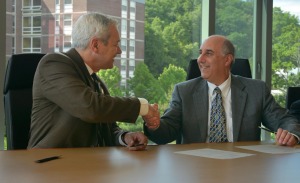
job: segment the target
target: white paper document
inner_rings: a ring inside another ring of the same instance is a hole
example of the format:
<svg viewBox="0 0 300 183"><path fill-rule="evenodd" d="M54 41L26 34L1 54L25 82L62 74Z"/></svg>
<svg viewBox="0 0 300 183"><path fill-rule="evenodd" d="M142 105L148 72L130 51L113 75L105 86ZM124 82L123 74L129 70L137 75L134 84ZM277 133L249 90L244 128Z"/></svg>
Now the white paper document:
<svg viewBox="0 0 300 183"><path fill-rule="evenodd" d="M173 152L175 153L187 155L189 155L203 157L217 159L231 159L245 157L253 155L254 154L243 153L235 152L220 150L213 149L207 148L203 148L205 149L201 149L191 150L183 151Z"/></svg>
<svg viewBox="0 0 300 183"><path fill-rule="evenodd" d="M270 144L266 145L260 145L242 146L236 146L236 147L244 149L256 151L264 153L276 154L293 153L298 153L300 152L300 148L293 147L281 146L273 144Z"/></svg>

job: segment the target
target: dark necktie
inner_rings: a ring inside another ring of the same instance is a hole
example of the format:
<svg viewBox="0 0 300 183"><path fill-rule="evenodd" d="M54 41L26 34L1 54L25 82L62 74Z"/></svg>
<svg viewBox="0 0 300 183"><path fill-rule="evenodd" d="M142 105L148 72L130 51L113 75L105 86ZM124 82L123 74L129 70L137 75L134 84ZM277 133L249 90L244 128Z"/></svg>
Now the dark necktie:
<svg viewBox="0 0 300 183"><path fill-rule="evenodd" d="M222 104L222 99L221 90L217 87L216 87L213 92L217 94L216 95L212 102L211 108L210 125L209 142L227 142L226 123L226 117L224 108Z"/></svg>
<svg viewBox="0 0 300 183"><path fill-rule="evenodd" d="M104 135L104 131L103 127L104 128L101 123L98 123L96 124L97 128L97 132L98 146L103 146L107 145L105 143L105 139L103 133ZM97 73L93 73L92 75L91 73L91 78L92 76L95 91L99 93L99 94L103 93L101 91L100 85L101 87L101 82L99 78L96 74Z"/></svg>
<svg viewBox="0 0 300 183"><path fill-rule="evenodd" d="M100 94L101 94L100 81L100 80L97 75L98 74L94 73L90 76L93 78L93 82L95 91L96 91Z"/></svg>

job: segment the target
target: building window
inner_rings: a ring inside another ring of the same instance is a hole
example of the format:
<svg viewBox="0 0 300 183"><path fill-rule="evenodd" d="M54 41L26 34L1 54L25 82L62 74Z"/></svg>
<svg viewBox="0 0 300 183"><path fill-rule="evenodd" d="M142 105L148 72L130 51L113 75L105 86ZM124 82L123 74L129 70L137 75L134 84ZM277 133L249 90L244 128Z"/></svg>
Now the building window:
<svg viewBox="0 0 300 183"><path fill-rule="evenodd" d="M23 17L23 34L31 35L33 34L37 35L35 34L41 34L41 16L30 16L28 17Z"/></svg>
<svg viewBox="0 0 300 183"><path fill-rule="evenodd" d="M121 10L121 14L122 18L127 18L127 8L128 4L127 6L127 0L122 0L122 3L121 8L122 6Z"/></svg>
<svg viewBox="0 0 300 183"><path fill-rule="evenodd" d="M71 36L69 35L65 35L64 38L64 49L62 50L67 51L71 48L72 45L71 42Z"/></svg>
<svg viewBox="0 0 300 183"><path fill-rule="evenodd" d="M70 14L65 14L64 17L64 34L67 35L71 35L72 33L72 15Z"/></svg>
<svg viewBox="0 0 300 183"><path fill-rule="evenodd" d="M130 4L130 19L135 19L136 17L136 2L131 1Z"/></svg>
<svg viewBox="0 0 300 183"><path fill-rule="evenodd" d="M126 38L127 36L127 20L126 19L122 19L121 22L121 38Z"/></svg>
<svg viewBox="0 0 300 183"><path fill-rule="evenodd" d="M64 12L67 13L72 13L73 11L73 4L72 0L64 0Z"/></svg>
<svg viewBox="0 0 300 183"><path fill-rule="evenodd" d="M122 58L126 58L127 56L127 39L121 39L121 48L122 52L121 56Z"/></svg>
<svg viewBox="0 0 300 183"><path fill-rule="evenodd" d="M41 51L41 38L39 37L24 37L23 40L23 47L22 51L25 53L40 53Z"/></svg>

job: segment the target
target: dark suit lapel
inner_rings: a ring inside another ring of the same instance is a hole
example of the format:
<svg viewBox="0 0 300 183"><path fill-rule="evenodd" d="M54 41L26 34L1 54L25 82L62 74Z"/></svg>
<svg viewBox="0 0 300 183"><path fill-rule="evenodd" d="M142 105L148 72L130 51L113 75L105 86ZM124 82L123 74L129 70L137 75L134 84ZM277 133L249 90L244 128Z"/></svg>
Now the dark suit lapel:
<svg viewBox="0 0 300 183"><path fill-rule="evenodd" d="M193 93L193 97L194 109L196 113L197 119L196 118L198 128L200 133L201 141L206 141L208 125L208 86L206 81L202 79L199 79L199 81L195 86L195 92Z"/></svg>
<svg viewBox="0 0 300 183"><path fill-rule="evenodd" d="M82 77L84 82L89 86L93 86L93 82L91 77L85 64L83 60L77 51L73 48L68 51L69 52L63 53L66 55L72 60L76 67L77 71L78 71L80 76Z"/></svg>
<svg viewBox="0 0 300 183"><path fill-rule="evenodd" d="M232 107L232 111L233 139L234 142L238 140L239 134L245 107L246 106L247 96L248 94L244 90L246 86L242 83L240 81L238 78L238 77L232 75L231 84L231 93Z"/></svg>

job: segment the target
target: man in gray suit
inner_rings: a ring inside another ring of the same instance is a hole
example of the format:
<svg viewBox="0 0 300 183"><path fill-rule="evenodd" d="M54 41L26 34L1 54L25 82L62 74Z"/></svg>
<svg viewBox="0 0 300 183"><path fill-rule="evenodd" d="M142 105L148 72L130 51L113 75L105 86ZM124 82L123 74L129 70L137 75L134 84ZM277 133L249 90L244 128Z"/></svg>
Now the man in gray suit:
<svg viewBox="0 0 300 183"><path fill-rule="evenodd" d="M79 17L73 28L72 36L74 48L65 53L56 53L48 54L41 59L35 74L33 86L33 100L32 117L29 143L28 148L90 147L101 146L112 146L121 145L128 146L130 150L142 150L146 148L147 142L147 137L141 132L128 132L121 129L117 126L116 121L120 121L134 123L139 115L144 116L151 116L155 109L148 103L146 99L130 97L114 97L110 96L104 83L92 73L97 73L100 69L110 69L113 67L114 57L122 52L119 46L120 39L117 27L117 21L97 13L89 13Z"/></svg>
<svg viewBox="0 0 300 183"><path fill-rule="evenodd" d="M211 103L214 97L213 90L217 87L221 88L223 106L225 110L225 118L226 123L224 129L228 142L245 141L260 141L260 130L259 126L262 124L271 130L277 132L276 137L276 142L281 145L293 146L299 142L300 128L297 120L292 116L287 114L287 110L280 107L275 101L269 90L264 82L260 80L250 79L230 74L231 66L234 60L234 45L226 38L219 35L214 35L205 40L199 50L198 65L201 72L201 77L180 83L175 86L169 108L165 112L159 121L159 116L155 118L144 118L145 122L144 130L146 135L153 141L159 144L163 144L171 142L180 137L183 143L209 142L209 136L213 129L210 125L210 117ZM151 128L148 124L152 124Z"/></svg>

